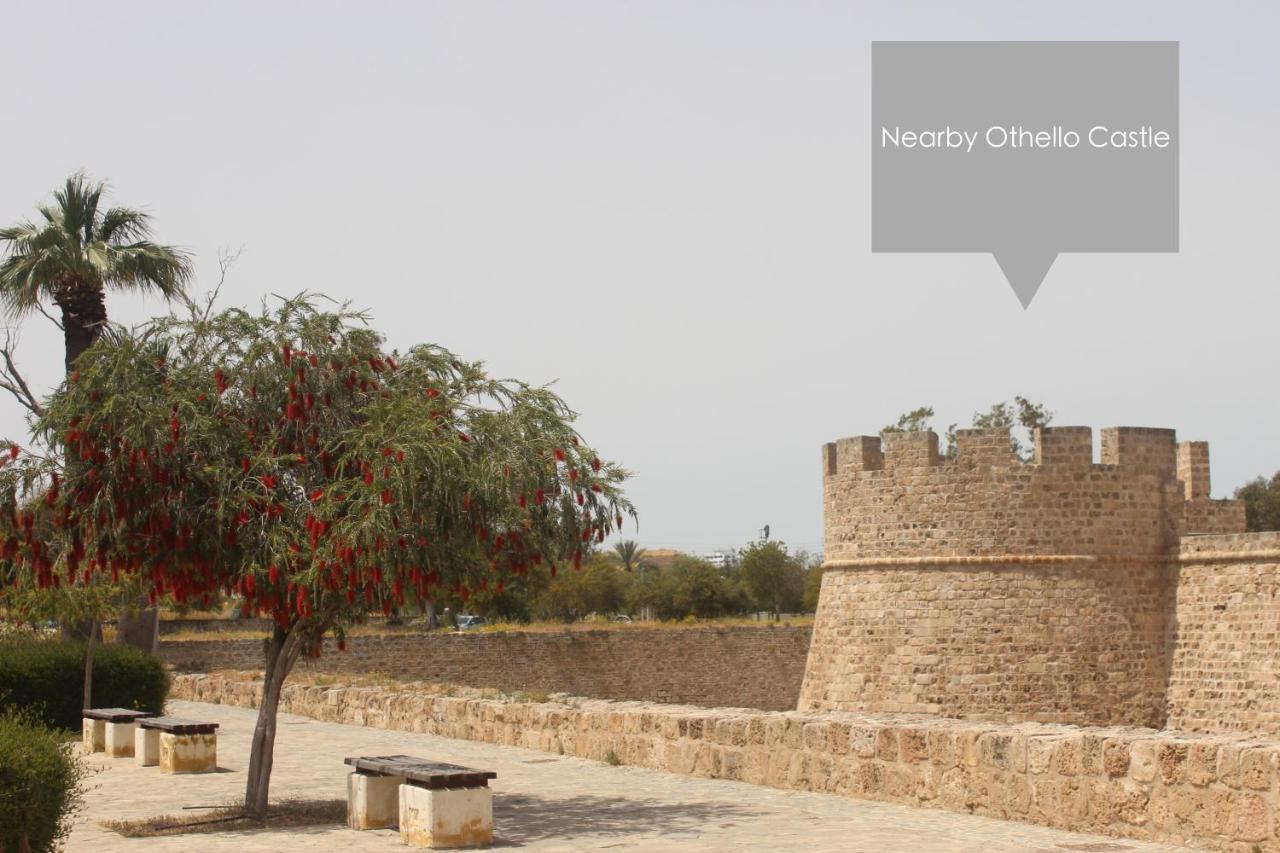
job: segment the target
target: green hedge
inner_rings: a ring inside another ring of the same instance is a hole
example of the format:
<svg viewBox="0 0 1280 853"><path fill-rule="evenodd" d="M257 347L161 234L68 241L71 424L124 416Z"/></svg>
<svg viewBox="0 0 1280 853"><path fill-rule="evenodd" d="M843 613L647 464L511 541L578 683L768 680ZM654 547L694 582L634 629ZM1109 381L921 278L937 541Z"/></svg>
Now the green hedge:
<svg viewBox="0 0 1280 853"><path fill-rule="evenodd" d="M0 851L30 850L35 853L55 850L69 830L70 820L80 802L82 770L72 751L74 742L63 733L40 725L32 715L9 712L0 715Z"/></svg>
<svg viewBox="0 0 1280 853"><path fill-rule="evenodd" d="M35 713L43 723L54 728L80 730L82 717L84 644L49 639L7 638L0 641L0 705L8 705ZM161 713L170 687L168 677L157 657L131 647L112 644L99 644L94 653L92 707L122 707Z"/></svg>

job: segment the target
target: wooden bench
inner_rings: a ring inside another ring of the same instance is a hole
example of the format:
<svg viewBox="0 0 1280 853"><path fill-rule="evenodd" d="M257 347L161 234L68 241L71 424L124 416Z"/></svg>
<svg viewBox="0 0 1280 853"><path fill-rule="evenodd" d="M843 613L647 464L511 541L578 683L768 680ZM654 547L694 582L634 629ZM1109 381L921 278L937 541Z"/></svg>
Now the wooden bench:
<svg viewBox="0 0 1280 853"><path fill-rule="evenodd" d="M126 757L134 755L135 741L135 724L138 719L152 716L149 712L120 708L99 708L82 711L83 721L83 742L86 752L105 752L109 755Z"/></svg>
<svg viewBox="0 0 1280 853"><path fill-rule="evenodd" d="M138 724L135 747L135 761L142 766L159 765L163 773L202 773L217 770L216 734L217 724L164 716L143 718Z"/></svg>
<svg viewBox="0 0 1280 853"><path fill-rule="evenodd" d="M347 757L344 762L354 768L348 779L348 824L355 829L371 829L398 826L402 841L412 846L438 848L486 846L492 842L492 795L487 783L496 773L403 755L374 757Z"/></svg>

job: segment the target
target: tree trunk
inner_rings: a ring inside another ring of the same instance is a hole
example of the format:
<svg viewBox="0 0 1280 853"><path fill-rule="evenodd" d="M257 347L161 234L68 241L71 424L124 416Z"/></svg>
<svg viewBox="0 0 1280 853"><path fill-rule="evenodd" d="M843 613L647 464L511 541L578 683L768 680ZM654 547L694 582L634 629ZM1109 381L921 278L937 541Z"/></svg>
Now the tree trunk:
<svg viewBox="0 0 1280 853"><path fill-rule="evenodd" d="M146 606L147 600L144 595L138 603L141 607L136 614L125 611L121 612L117 620L116 641L150 653L155 653L158 643L158 632L159 608Z"/></svg>
<svg viewBox="0 0 1280 853"><path fill-rule="evenodd" d="M104 291L101 282L87 281L75 275L63 275L54 285L54 301L61 310L65 344L65 368L68 375L72 373L75 361L84 353L101 334L107 320Z"/></svg>
<svg viewBox="0 0 1280 853"><path fill-rule="evenodd" d="M93 618L90 623L90 628L86 645L83 687L83 708L87 710L92 707L92 688L94 659L98 636L100 632L98 620Z"/></svg>
<svg viewBox="0 0 1280 853"><path fill-rule="evenodd" d="M275 625L271 639L266 641L266 660L263 694L251 743L251 754L247 777L244 809L247 815L260 819L265 816L268 802L279 701L282 685L301 651L301 630L298 623L286 631Z"/></svg>

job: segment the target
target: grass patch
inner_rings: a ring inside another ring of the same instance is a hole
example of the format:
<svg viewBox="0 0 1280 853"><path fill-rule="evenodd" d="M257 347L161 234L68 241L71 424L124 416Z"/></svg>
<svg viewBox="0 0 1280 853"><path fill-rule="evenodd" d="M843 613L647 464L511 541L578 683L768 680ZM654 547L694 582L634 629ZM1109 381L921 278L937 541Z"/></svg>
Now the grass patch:
<svg viewBox="0 0 1280 853"><path fill-rule="evenodd" d="M241 804L222 806L193 813L177 815L163 815L144 819L103 821L101 825L127 838L161 837L189 834L282 829L333 824L345 825L347 804L345 800L285 800L271 805L265 818L259 820L245 816Z"/></svg>

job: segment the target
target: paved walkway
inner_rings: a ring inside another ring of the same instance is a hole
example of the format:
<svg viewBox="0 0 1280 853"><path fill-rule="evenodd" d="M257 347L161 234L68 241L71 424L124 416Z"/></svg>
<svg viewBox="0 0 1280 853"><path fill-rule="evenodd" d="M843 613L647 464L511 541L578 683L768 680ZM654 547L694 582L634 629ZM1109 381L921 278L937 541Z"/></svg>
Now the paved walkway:
<svg viewBox="0 0 1280 853"><path fill-rule="evenodd" d="M272 784L273 799L288 797L335 799L345 798L345 755L408 753L494 770L496 847L518 847L540 851L623 850L652 851L841 851L845 853L964 853L1112 853L1185 849L1074 833L980 817L855 800L829 795L782 791L736 782L693 778L636 768L618 767L522 749L318 721L281 714ZM99 820L192 813L183 807L217 805L242 797L254 712L248 709L175 701L169 705L173 715L219 722L219 772L197 776L173 776L98 754L86 760L103 771L91 777L87 805L67 844L70 853L145 853L199 849L202 853L348 850L393 852L402 849L395 831L356 832L334 827L128 839L100 827Z"/></svg>

